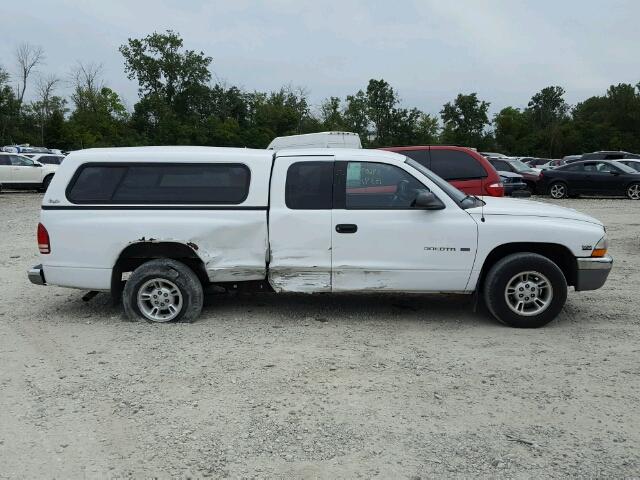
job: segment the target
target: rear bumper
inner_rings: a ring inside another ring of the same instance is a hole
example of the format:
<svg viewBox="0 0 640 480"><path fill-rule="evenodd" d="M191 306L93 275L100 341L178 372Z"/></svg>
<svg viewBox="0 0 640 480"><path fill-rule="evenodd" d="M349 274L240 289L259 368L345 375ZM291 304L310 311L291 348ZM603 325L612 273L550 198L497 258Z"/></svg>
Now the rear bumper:
<svg viewBox="0 0 640 480"><path fill-rule="evenodd" d="M41 263L29 269L28 273L28 277L31 283L38 285L46 285L43 269Z"/></svg>
<svg viewBox="0 0 640 480"><path fill-rule="evenodd" d="M613 263L613 258L608 255L598 258L593 257L585 258L577 258L577 271L575 291L595 290L603 286L611 270Z"/></svg>

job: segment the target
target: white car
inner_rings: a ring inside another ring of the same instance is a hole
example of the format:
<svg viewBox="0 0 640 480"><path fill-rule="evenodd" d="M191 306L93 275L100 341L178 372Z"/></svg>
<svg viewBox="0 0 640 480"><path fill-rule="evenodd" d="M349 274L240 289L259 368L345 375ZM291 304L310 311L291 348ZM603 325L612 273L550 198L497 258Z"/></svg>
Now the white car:
<svg viewBox="0 0 640 480"><path fill-rule="evenodd" d="M42 262L27 273L33 283L109 292L122 299L127 316L154 322L195 320L203 305L203 286L210 284L231 288L255 288L263 291L317 293L344 292L437 292L478 293L498 320L515 327L540 327L557 316L565 302L569 285L581 291L602 287L612 266L603 223L589 216L563 207L524 200L487 197L483 200L466 195L409 157L385 151L354 149L260 150L199 147L141 147L76 151L66 156L44 197L37 237Z"/></svg>
<svg viewBox="0 0 640 480"><path fill-rule="evenodd" d="M51 165L60 165L66 156L61 154L47 153L30 153L28 154L23 154L23 155L42 164Z"/></svg>
<svg viewBox="0 0 640 480"><path fill-rule="evenodd" d="M59 165L50 165L44 164L19 154L0 152L0 188L23 189L33 189L45 191L52 179Z"/></svg>

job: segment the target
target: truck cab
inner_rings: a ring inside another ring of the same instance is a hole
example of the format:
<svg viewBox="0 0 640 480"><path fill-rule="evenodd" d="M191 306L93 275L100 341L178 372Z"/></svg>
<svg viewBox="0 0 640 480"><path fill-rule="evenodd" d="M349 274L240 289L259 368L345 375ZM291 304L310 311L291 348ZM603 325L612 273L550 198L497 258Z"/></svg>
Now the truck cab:
<svg viewBox="0 0 640 480"><path fill-rule="evenodd" d="M43 262L28 273L34 283L110 292L122 300L128 316L150 321L193 320L201 311L203 286L212 284L232 289L243 285L276 292L328 293L335 292L433 292L478 293L498 320L516 327L539 327L555 318L565 302L568 285L583 290L601 287L613 263L606 251L606 236L602 222L575 211L535 202L498 198L481 199L461 192L415 160L393 152L358 149L293 149L278 151L199 147L141 147L76 151L66 157L43 200L38 242Z"/></svg>

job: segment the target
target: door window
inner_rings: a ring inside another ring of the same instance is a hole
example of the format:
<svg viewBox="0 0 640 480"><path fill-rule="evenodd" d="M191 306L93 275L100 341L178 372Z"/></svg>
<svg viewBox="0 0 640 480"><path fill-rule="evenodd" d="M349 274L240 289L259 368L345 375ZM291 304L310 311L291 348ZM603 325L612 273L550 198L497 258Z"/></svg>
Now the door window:
<svg viewBox="0 0 640 480"><path fill-rule="evenodd" d="M462 151L452 150L431 149L430 153L431 159L431 163L430 170L445 180L466 180L477 179L487 177L487 173L482 165L472 156Z"/></svg>
<svg viewBox="0 0 640 480"><path fill-rule="evenodd" d="M410 209L419 190L428 190L423 184L402 169L392 165L370 162L349 162L347 166L346 179L346 209Z"/></svg>
<svg viewBox="0 0 640 480"><path fill-rule="evenodd" d="M619 170L614 166L608 163L601 162L596 165L596 169L597 171L602 173L619 172Z"/></svg>
<svg viewBox="0 0 640 480"><path fill-rule="evenodd" d="M10 157L7 155L0 155L0 166L7 166L11 165Z"/></svg>
<svg viewBox="0 0 640 480"><path fill-rule="evenodd" d="M426 168L430 167L429 162L430 164L429 157L429 150L407 150L396 152L414 160Z"/></svg>
<svg viewBox="0 0 640 480"><path fill-rule="evenodd" d="M11 164L14 166L32 166L35 164L32 160L25 157L15 156L12 155L10 158L11 158Z"/></svg>
<svg viewBox="0 0 640 480"><path fill-rule="evenodd" d="M510 167L509 163L504 161L498 160L490 160L490 162L495 169L499 171L506 171L508 172L512 170Z"/></svg>
<svg viewBox="0 0 640 480"><path fill-rule="evenodd" d="M293 164L288 168L285 189L285 203L289 209L332 209L333 187L333 162L323 161L316 162L311 161L309 162L298 162Z"/></svg>

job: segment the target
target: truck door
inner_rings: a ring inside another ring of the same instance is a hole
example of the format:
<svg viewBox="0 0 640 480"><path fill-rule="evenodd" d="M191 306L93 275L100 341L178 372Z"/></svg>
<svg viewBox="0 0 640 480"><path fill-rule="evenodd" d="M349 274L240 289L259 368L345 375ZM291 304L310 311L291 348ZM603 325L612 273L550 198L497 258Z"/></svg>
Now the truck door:
<svg viewBox="0 0 640 480"><path fill-rule="evenodd" d="M331 292L331 257L332 199L334 170L334 159L332 155L322 156L289 156L285 154L275 158L272 176L269 217L269 282L276 291L295 292Z"/></svg>
<svg viewBox="0 0 640 480"><path fill-rule="evenodd" d="M410 166L371 162L336 162L336 179L334 195L332 256L332 291L356 291L361 290L434 292L439 291L464 291L474 262L477 242L477 225L471 217L448 197L443 210L423 210L411 207L417 189L426 189L427 185L414 176ZM446 195L439 190L439 196Z"/></svg>

